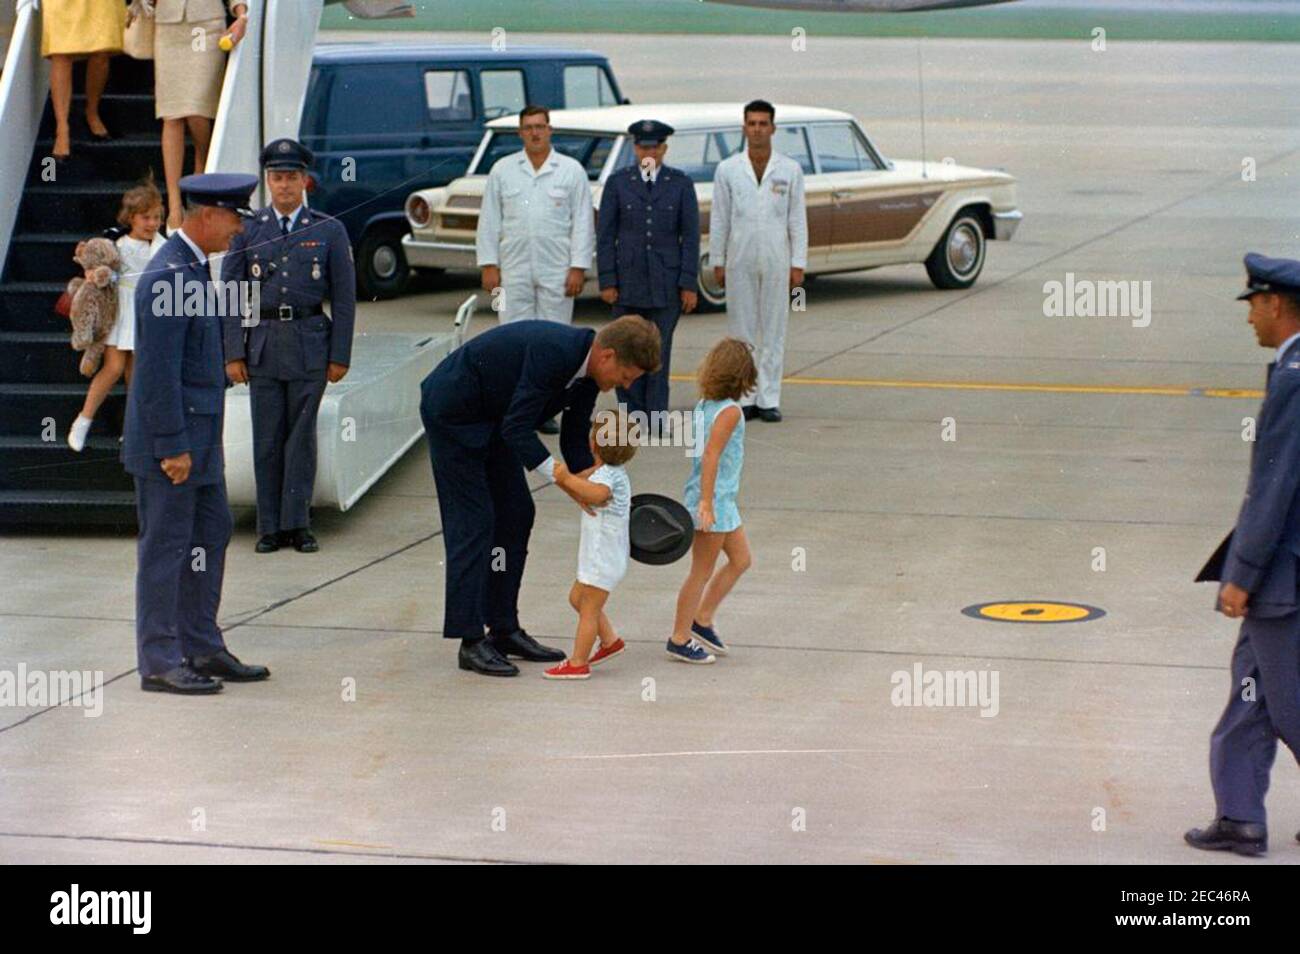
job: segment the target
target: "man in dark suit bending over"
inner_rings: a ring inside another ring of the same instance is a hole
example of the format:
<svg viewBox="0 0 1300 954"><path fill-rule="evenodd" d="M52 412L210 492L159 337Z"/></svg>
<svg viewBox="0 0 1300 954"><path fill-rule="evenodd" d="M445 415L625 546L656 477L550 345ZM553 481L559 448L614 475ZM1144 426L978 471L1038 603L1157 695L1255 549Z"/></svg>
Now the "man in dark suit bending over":
<svg viewBox="0 0 1300 954"><path fill-rule="evenodd" d="M524 470L535 470L550 478L556 463L536 434L538 424L562 412L560 445L566 467L575 474L593 466L588 437L597 393L630 386L639 377L660 367L659 329L642 317L628 314L598 331L541 320L516 321L484 332L448 355L422 382L421 413L429 444L446 549L446 588L443 636L461 640L459 667L495 677L519 674L508 655L536 662L561 662L566 653L541 646L519 626L517 602L535 510Z"/></svg>

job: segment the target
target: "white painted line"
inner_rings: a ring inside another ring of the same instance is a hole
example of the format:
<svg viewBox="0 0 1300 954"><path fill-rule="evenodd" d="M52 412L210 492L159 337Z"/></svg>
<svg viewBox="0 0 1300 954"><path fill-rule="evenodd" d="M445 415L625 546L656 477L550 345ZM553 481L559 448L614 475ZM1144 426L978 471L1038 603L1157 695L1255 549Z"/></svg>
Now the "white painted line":
<svg viewBox="0 0 1300 954"><path fill-rule="evenodd" d="M784 749L762 750L715 750L637 753L621 754L559 756L565 760L619 760L676 757L722 755L776 755L865 753L874 750L833 748L831 749Z"/></svg>

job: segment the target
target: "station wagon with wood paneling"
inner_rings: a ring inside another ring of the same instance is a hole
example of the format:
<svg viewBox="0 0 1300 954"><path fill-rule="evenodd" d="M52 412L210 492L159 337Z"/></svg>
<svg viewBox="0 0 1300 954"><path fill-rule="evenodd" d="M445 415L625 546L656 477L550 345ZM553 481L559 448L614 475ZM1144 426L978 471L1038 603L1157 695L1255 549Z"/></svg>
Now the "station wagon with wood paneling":
<svg viewBox="0 0 1300 954"><path fill-rule="evenodd" d="M815 275L913 263L924 264L933 283L940 288L966 288L973 284L984 266L988 240L1010 240L1023 216L1016 205L1015 178L1007 173L952 164L884 158L852 115L837 110L777 104L774 149L799 161L805 174L809 245L806 274ZM701 219L700 294L715 307L725 303L725 290L715 284L706 249L713 178L717 163L744 147L741 126L743 103L689 104L678 103L551 111L552 147L585 165L598 209L603 184L611 173L636 161L626 127L640 119L656 119L675 127L664 162L689 174L696 183ZM420 190L407 197L406 210L412 233L402 240L407 260L416 268L475 269L475 229L487 174L496 160L522 149L516 116L491 121L465 176L439 188Z"/></svg>

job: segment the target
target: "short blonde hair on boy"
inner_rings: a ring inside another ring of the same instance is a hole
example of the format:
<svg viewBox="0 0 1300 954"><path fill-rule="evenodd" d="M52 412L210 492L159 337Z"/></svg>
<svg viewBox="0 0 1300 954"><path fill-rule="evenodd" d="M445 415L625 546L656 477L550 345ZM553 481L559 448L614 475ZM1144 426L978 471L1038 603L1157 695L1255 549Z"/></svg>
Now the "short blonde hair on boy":
<svg viewBox="0 0 1300 954"><path fill-rule="evenodd" d="M603 410L596 413L593 423L592 434L601 462L613 466L623 466L634 457L640 440L639 425L625 414L610 410Z"/></svg>
<svg viewBox="0 0 1300 954"><path fill-rule="evenodd" d="M713 400L728 398L738 401L756 387L758 377L751 344L739 339L728 337L721 339L709 352L697 371L697 383L700 394L706 399Z"/></svg>

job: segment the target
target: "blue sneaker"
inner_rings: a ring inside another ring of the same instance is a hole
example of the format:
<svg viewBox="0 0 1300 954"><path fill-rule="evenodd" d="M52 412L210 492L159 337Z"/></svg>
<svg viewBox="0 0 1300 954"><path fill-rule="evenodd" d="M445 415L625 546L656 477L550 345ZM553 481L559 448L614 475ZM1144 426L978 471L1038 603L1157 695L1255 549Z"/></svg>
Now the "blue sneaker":
<svg viewBox="0 0 1300 954"><path fill-rule="evenodd" d="M694 664L708 664L716 661L716 657L708 652L694 639L689 640L686 644L678 646L670 638L667 642L667 653L670 658L682 662Z"/></svg>
<svg viewBox="0 0 1300 954"><path fill-rule="evenodd" d="M726 655L728 651L726 646L713 628L693 621L691 629L700 643L709 650L720 655Z"/></svg>

